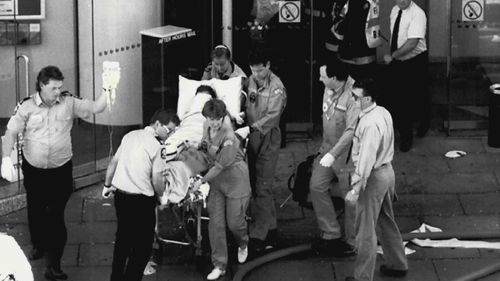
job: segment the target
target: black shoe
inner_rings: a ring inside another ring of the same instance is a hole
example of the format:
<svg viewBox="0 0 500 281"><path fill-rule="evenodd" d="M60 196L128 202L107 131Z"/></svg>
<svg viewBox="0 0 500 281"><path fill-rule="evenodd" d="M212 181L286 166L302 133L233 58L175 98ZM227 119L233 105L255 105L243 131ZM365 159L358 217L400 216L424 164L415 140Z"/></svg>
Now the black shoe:
<svg viewBox="0 0 500 281"><path fill-rule="evenodd" d="M406 276L407 272L407 270L401 270L391 269L386 266L387 265L382 265L380 268L380 270L381 274L386 276L393 277L402 277Z"/></svg>
<svg viewBox="0 0 500 281"><path fill-rule="evenodd" d="M271 229L273 230L269 230L265 241L264 240L265 245L265 249L271 249L276 247L277 246L278 234L278 230L276 229Z"/></svg>
<svg viewBox="0 0 500 281"><path fill-rule="evenodd" d="M348 277L347 278L346 276L345 281L355 281L354 277L350 276Z"/></svg>
<svg viewBox="0 0 500 281"><path fill-rule="evenodd" d="M44 251L38 248L34 247L30 250L30 251L28 255L28 259L31 260L37 260L43 257L44 255Z"/></svg>
<svg viewBox="0 0 500 281"><path fill-rule="evenodd" d="M47 267L45 272L44 277L49 280L67 280L69 276L60 269L56 269L52 267Z"/></svg>
<svg viewBox="0 0 500 281"><path fill-rule="evenodd" d="M261 254L263 251L264 253L265 247L266 249L265 241L260 239L254 238L250 238L249 241L248 245L249 249L249 253L252 257Z"/></svg>
<svg viewBox="0 0 500 281"><path fill-rule="evenodd" d="M338 257L342 258L351 256L355 255L355 251L353 247L342 240L343 239L337 238L339 239L326 240L328 239L319 239L312 243L312 250L316 253L320 255L324 255Z"/></svg>

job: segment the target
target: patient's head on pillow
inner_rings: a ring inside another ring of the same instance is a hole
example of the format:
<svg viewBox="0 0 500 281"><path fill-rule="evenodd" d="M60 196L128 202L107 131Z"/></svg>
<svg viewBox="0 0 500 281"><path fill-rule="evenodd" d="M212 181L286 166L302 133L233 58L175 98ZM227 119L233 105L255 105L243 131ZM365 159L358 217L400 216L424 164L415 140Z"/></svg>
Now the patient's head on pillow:
<svg viewBox="0 0 500 281"><path fill-rule="evenodd" d="M206 102L211 99L216 98L216 94L214 89L211 87L207 85L202 85L197 88L197 89L196 93L191 103L189 113L192 113L201 112Z"/></svg>
<svg viewBox="0 0 500 281"><path fill-rule="evenodd" d="M211 98L217 98L216 92L215 91L211 86L207 85L200 85L196 90L195 96L199 94L206 94L211 96Z"/></svg>

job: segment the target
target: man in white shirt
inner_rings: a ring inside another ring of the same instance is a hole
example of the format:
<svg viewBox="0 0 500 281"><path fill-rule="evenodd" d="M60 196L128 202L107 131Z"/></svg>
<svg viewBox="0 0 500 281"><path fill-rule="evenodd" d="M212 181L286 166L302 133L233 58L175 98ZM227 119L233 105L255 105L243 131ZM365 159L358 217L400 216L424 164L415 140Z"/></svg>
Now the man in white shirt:
<svg viewBox="0 0 500 281"><path fill-rule="evenodd" d="M352 93L354 99L360 101L361 111L358 124L354 133L352 152L352 159L355 169L351 176L352 190L347 193L346 198L347 203L356 204L356 247L358 252L354 267L354 277L347 277L345 281L372 281L374 273L377 255L377 237L383 249L385 264L380 267L382 275L394 277L402 277L406 275L408 267L401 235L394 218L392 204L395 194L395 175L391 163L394 152L394 136L392 119L390 113L384 108L376 105L376 88L373 80L368 79L355 82Z"/></svg>
<svg viewBox="0 0 500 281"><path fill-rule="evenodd" d="M162 182L152 178L153 161L159 157L166 157L160 152L162 142L166 140L180 122L174 111L157 110L154 114L149 125L143 129L132 131L125 135L116 153L110 162L107 170L104 185L105 190L112 187L116 188L115 195L115 204L117 219L117 229L113 257L111 281L119 281L123 280L136 281L142 280L143 272L151 254L156 218L155 208L156 204L155 194L163 194L165 186L161 184L152 184Z"/></svg>
<svg viewBox="0 0 500 281"><path fill-rule="evenodd" d="M420 138L425 135L429 127L430 117L430 100L426 89L427 79L427 65L428 55L425 36L426 36L427 19L425 13L417 4L410 0L396 0L396 4L393 8L390 15L391 31L391 53L384 56L385 61L390 64L390 74L392 90L392 100L395 101L394 108L391 110L395 116L395 121L401 137L400 144L400 151L405 152L411 148L413 140L413 121L416 119L420 122L417 134ZM414 105L410 107L407 106L409 100Z"/></svg>

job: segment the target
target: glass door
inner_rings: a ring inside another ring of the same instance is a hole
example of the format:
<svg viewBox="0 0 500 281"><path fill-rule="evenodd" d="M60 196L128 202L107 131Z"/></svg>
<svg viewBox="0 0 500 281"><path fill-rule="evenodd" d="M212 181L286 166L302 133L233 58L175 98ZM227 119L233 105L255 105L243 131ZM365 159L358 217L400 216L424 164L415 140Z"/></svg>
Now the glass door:
<svg viewBox="0 0 500 281"><path fill-rule="evenodd" d="M16 2L2 2L0 8L0 135L4 135L9 118L13 114L16 104L21 97L20 84L18 72L22 70L26 72L25 60L24 57L17 59L19 51L17 47L18 37L16 22L15 6ZM21 188L18 181L10 182L0 177L0 200L18 194ZM2 155L2 158L7 156L12 157L12 162L17 161L17 155L14 151L9 155ZM17 64L20 60L24 61L22 66ZM23 81L25 86L26 81ZM24 80L25 75L22 76ZM3 137L1 142L3 143Z"/></svg>
<svg viewBox="0 0 500 281"><path fill-rule="evenodd" d="M490 85L499 82L500 74L500 1L492 0L471 1L457 0L451 0L450 17L450 36L451 40L450 53L449 84L449 115L448 130L452 135L455 130L476 129L486 129L488 124L488 102Z"/></svg>

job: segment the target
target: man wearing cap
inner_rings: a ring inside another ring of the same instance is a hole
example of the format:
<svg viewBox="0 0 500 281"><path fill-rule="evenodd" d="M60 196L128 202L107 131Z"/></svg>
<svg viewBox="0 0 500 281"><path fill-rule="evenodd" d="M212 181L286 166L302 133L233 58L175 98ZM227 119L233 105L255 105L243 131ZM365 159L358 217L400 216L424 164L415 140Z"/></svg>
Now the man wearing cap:
<svg viewBox="0 0 500 281"><path fill-rule="evenodd" d="M167 157L167 152L161 149L163 143L170 135L180 122L174 111L167 111L162 109L155 112L148 126L143 129L132 131L125 135L116 153L110 162L105 177L103 193L111 189L115 191L115 204L117 219L117 228L113 256L111 281L127 280L134 281L142 280L143 272L151 254L156 218L155 210L156 202L155 194L163 194L164 185L152 183L163 182L152 179L152 169L154 160L159 157Z"/></svg>

